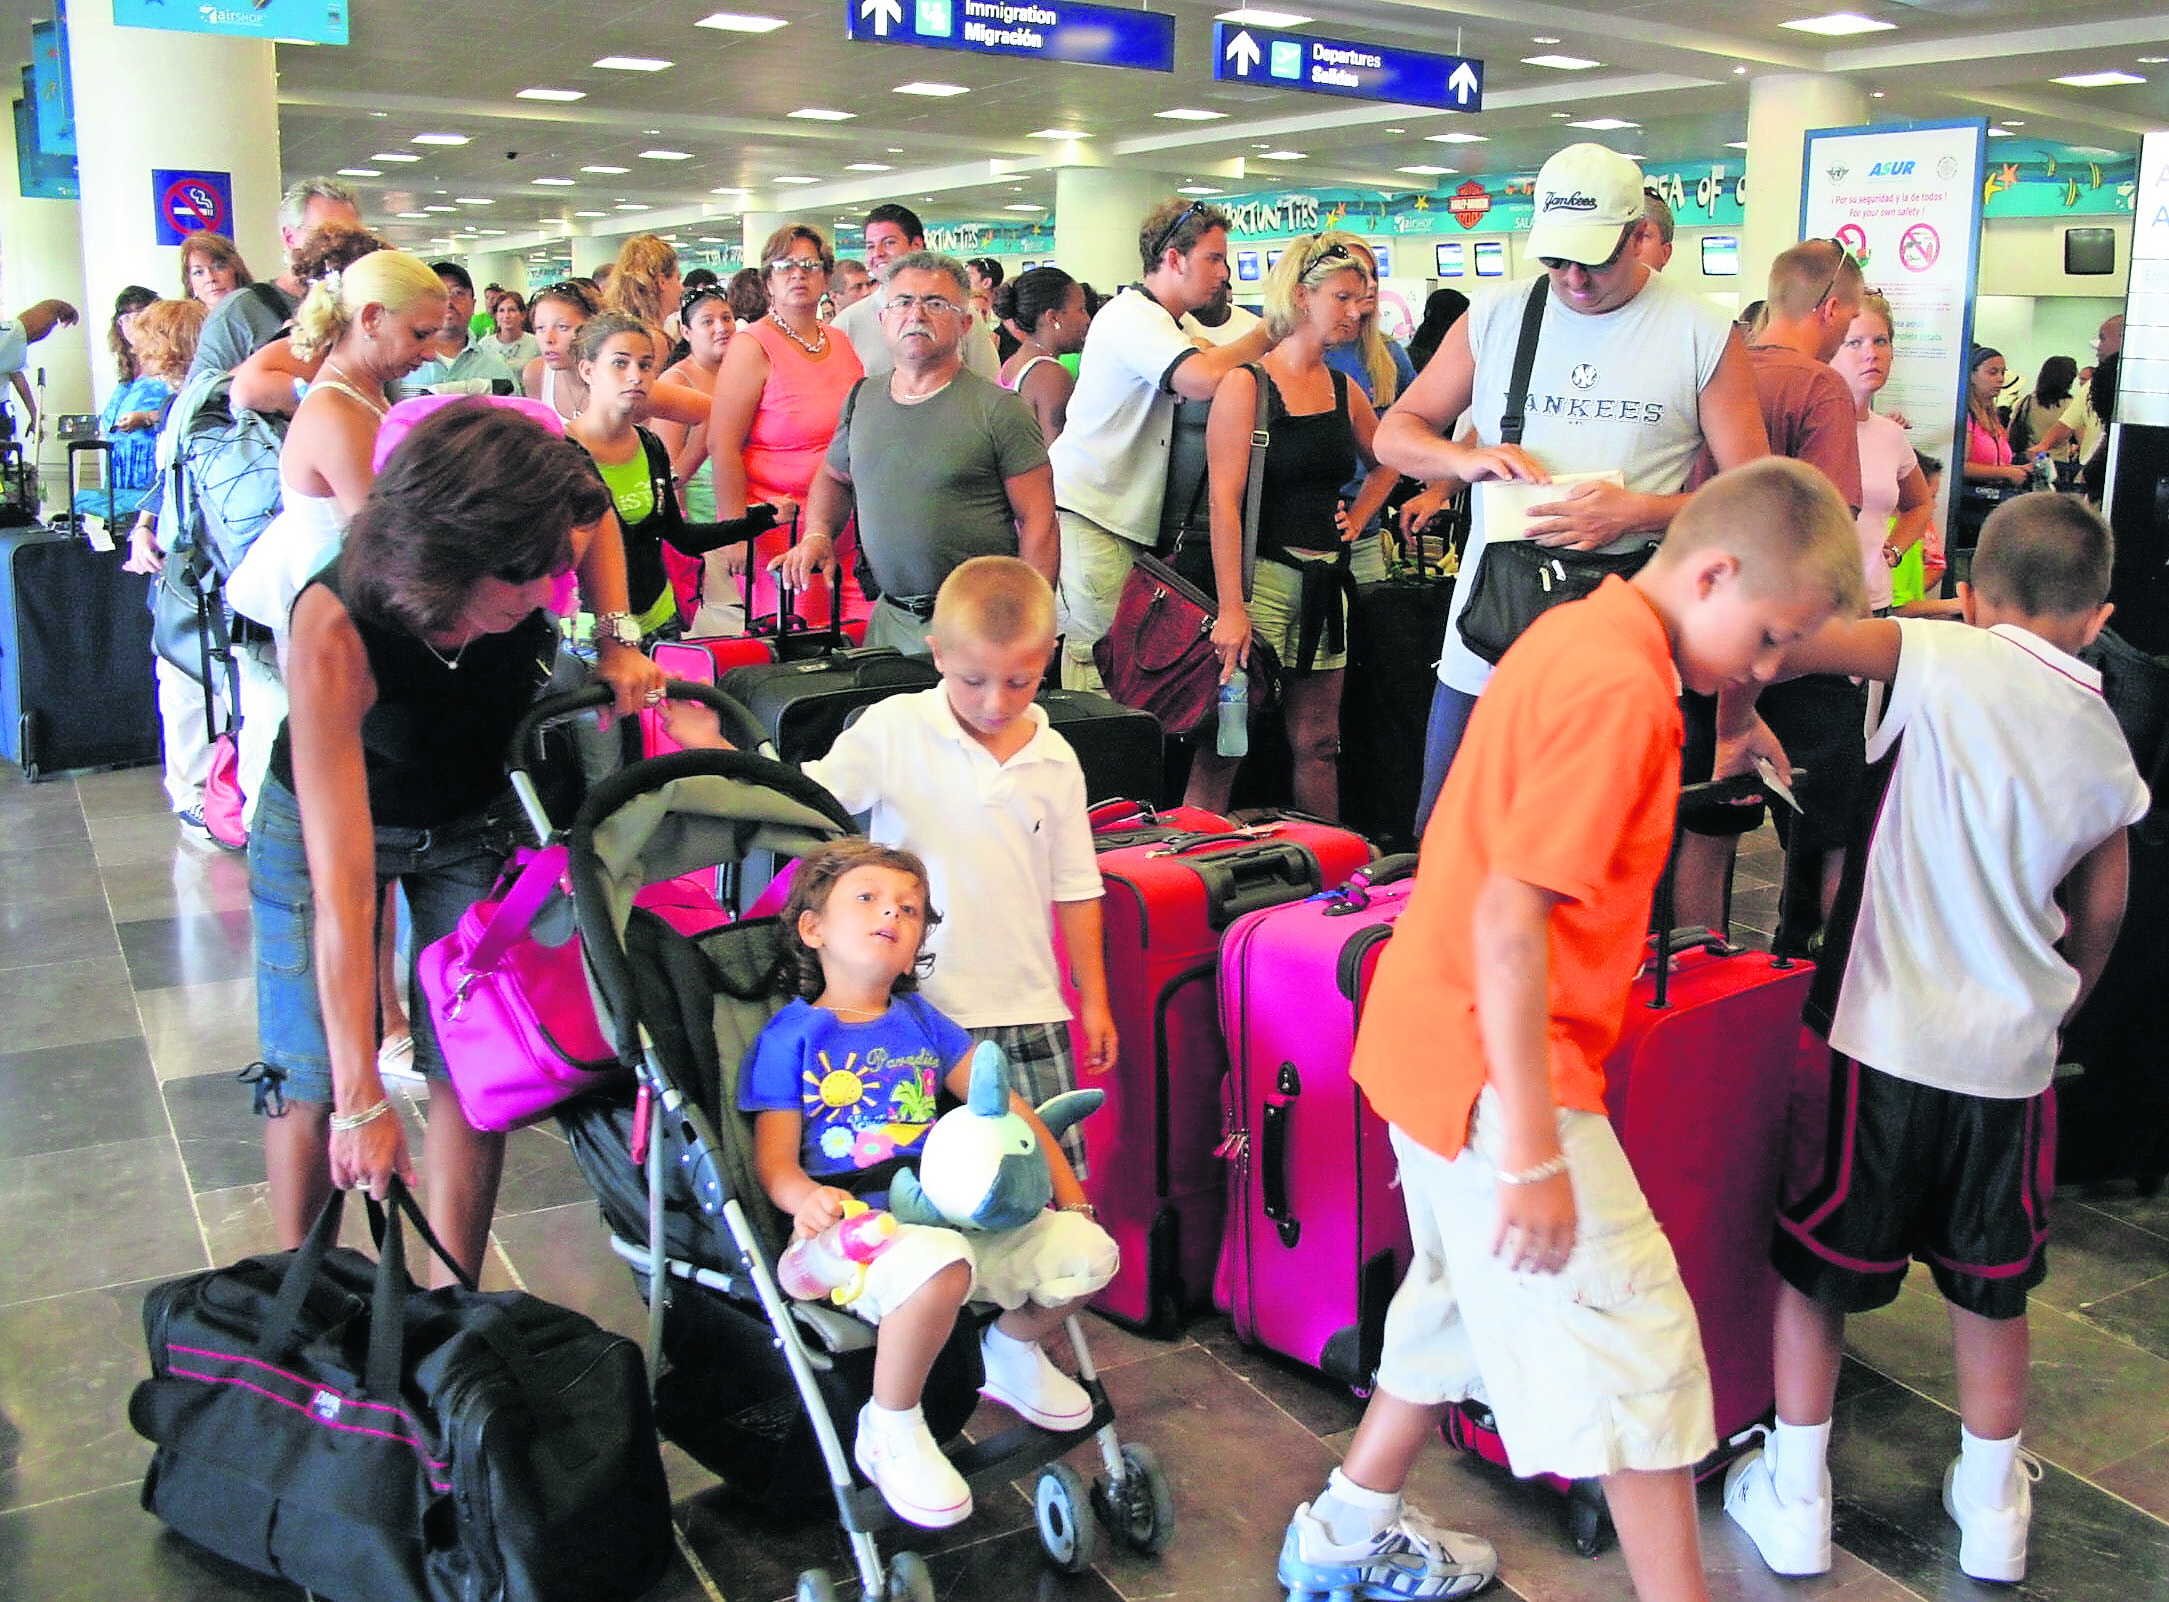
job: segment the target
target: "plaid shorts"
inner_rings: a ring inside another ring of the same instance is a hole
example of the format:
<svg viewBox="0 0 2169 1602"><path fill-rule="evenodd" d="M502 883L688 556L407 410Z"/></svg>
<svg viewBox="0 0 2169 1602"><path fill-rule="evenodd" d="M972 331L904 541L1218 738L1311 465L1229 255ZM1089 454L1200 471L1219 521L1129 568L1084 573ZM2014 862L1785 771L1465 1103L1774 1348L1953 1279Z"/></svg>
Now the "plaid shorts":
<svg viewBox="0 0 2169 1602"><path fill-rule="evenodd" d="M1008 1056L1014 1077L1013 1089L1034 1108L1051 1098L1078 1087L1069 1020L1059 1022L970 1028L966 1031L975 1042L986 1041L1000 1045ZM1077 1178L1082 1181L1087 1175L1085 1150L1080 1126L1074 1126L1060 1137L1061 1146Z"/></svg>

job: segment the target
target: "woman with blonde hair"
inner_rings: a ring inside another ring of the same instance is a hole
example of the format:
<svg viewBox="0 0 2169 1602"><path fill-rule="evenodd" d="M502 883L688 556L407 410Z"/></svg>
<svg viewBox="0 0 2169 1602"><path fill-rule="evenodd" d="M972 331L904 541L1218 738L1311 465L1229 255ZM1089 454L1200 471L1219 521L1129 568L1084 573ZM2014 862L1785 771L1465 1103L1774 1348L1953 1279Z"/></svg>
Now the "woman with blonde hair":
<svg viewBox="0 0 2169 1602"><path fill-rule="evenodd" d="M255 282L233 240L214 232L199 230L185 237L180 246L181 281L183 297L197 299L209 310L235 290Z"/></svg>
<svg viewBox="0 0 2169 1602"><path fill-rule="evenodd" d="M675 249L652 233L634 235L624 242L607 282L603 304L604 311L633 318L649 327L656 342L656 370L667 367L675 342L675 320L682 298L682 277Z"/></svg>
<svg viewBox="0 0 2169 1602"><path fill-rule="evenodd" d="M1223 683L1247 668L1254 635L1269 642L1283 667L1283 704L1294 760L1294 804L1314 817L1338 817L1339 715L1351 590L1350 545L1382 505L1398 476L1372 455L1377 415L1357 384L1325 362L1328 348L1355 340L1376 286L1359 239L1330 231L1291 242L1272 270L1266 286L1265 321L1276 344L1261 367L1275 394L1254 545L1257 559L1250 594L1244 591L1244 513L1260 394L1251 370L1239 367L1222 380L1213 400L1207 431L1212 582L1219 610L1211 638L1220 656ZM1194 753L1186 803L1225 812L1240 763L1201 739ZM1359 493L1345 500L1342 488L1360 473Z"/></svg>

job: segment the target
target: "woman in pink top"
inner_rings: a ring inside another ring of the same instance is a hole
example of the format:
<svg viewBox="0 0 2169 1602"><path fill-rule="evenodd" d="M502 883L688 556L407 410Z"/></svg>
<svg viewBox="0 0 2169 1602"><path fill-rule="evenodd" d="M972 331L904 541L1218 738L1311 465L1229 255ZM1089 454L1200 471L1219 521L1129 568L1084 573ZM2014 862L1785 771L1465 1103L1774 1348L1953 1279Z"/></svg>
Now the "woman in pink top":
<svg viewBox="0 0 2169 1602"><path fill-rule="evenodd" d="M835 259L823 234L807 224L792 224L775 231L762 247L762 259L770 302L767 315L752 322L727 347L715 384L709 426L717 518L741 516L750 501L803 502L836 429L845 398L865 372L849 341L832 333L817 315ZM774 612L777 597L766 561L789 543L789 533L778 531L756 542L754 608L747 623ZM865 617L871 609L854 578L856 534L845 537L839 552L845 618ZM815 590L799 597L798 613L812 622L828 621L827 593Z"/></svg>

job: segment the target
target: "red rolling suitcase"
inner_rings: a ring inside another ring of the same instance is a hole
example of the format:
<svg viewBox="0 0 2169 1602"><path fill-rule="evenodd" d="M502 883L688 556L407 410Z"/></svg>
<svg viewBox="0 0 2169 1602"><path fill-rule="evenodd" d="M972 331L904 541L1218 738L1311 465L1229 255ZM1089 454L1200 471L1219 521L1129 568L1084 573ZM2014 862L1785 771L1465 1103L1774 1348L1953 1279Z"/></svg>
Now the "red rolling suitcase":
<svg viewBox="0 0 2169 1602"><path fill-rule="evenodd" d="M1620 1038L1606 1062L1606 1109L1649 1204L1671 1244L1696 1312L1711 1376L1718 1451L1697 1473L1714 1473L1732 1453L1729 1442L1774 1409L1773 1328L1778 1279L1769 1254L1785 1160L1789 1111L1798 1074L1825 1050L1801 1022L1813 965L1734 947L1720 932L1672 930L1671 867L1657 891L1654 957L1634 986ZM1440 1427L1448 1442L1503 1465L1506 1456L1485 1408L1465 1403ZM1594 1486L1575 1485L1572 1524L1577 1546L1592 1553L1601 1541L1601 1498L1591 1501ZM1683 791L1682 807L1761 793L1752 775Z"/></svg>
<svg viewBox="0 0 2169 1602"><path fill-rule="evenodd" d="M1410 1259L1410 1234L1387 1130L1348 1075L1356 1027L1377 961L1414 886L1415 855L1383 858L1332 892L1250 914L1230 927L1222 951L1218 999L1228 1049L1226 1170L1227 1219L1214 1295L1241 1339L1289 1355L1353 1387L1368 1388L1379 1358L1385 1311Z"/></svg>
<svg viewBox="0 0 2169 1602"><path fill-rule="evenodd" d="M1216 1150L1223 1136L1219 1087L1227 1065L1215 996L1221 936L1236 919L1257 908L1297 900L1344 881L1373 854L1362 837L1330 825L1283 817L1243 827L1215 817L1210 830L1130 825L1101 849L1106 966L1120 1048L1114 1070L1091 1083L1107 1092L1107 1104L1086 1129L1091 1164L1085 1187L1100 1220L1121 1247L1122 1267L1094 1304L1120 1321L1166 1333L1209 1292L1220 1242L1224 1184Z"/></svg>

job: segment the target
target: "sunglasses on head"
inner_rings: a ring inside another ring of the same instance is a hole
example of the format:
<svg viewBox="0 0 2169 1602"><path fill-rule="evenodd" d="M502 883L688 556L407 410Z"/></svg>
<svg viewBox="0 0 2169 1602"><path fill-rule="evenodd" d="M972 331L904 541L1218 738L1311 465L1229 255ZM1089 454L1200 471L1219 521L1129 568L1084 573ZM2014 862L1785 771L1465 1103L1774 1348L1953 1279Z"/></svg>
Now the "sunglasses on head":
<svg viewBox="0 0 2169 1602"><path fill-rule="evenodd" d="M1810 309L1810 315L1830 301L1845 268L1852 260L1851 252L1841 240L1832 237L1817 242L1830 244L1836 252L1836 259L1829 278L1818 299Z"/></svg>
<svg viewBox="0 0 2169 1602"><path fill-rule="evenodd" d="M1201 210L1203 201L1193 201L1182 210L1160 234L1150 254L1154 261L1158 260L1189 218Z"/></svg>

